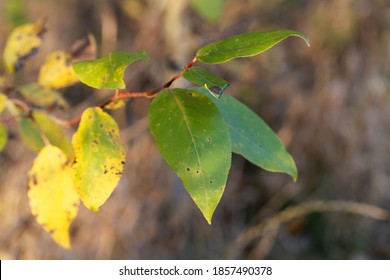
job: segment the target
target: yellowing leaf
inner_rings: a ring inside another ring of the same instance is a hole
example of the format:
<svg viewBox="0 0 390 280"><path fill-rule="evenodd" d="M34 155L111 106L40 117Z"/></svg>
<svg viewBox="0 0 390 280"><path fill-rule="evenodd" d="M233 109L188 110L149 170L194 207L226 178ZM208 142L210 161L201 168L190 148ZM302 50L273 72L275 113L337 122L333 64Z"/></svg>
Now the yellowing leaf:
<svg viewBox="0 0 390 280"><path fill-rule="evenodd" d="M140 51L135 53L127 52L112 52L105 56L98 59L92 60L81 61L73 63L73 67L81 82L91 87L99 89L103 88L114 89L122 89L126 87L123 79L124 73L128 65L129 65L140 59L149 59L149 58L145 51Z"/></svg>
<svg viewBox="0 0 390 280"><path fill-rule="evenodd" d="M28 196L32 213L36 218L37 222L47 231L56 242L65 248L70 248L69 228L71 223L78 213L79 198L73 186L72 174L72 170L68 163L68 159L60 149L54 146L48 145L43 148L35 159L32 167L28 174L28 183L29 187Z"/></svg>
<svg viewBox="0 0 390 280"><path fill-rule="evenodd" d="M41 86L48 88L61 88L73 85L79 81L75 73L71 64L72 62L72 58L71 54L60 51L55 51L48 56L45 62L40 69L38 81Z"/></svg>
<svg viewBox="0 0 390 280"><path fill-rule="evenodd" d="M68 108L69 106L67 102L59 92L55 90L47 88L41 88L37 83L33 83L21 87L20 92L29 104L33 104L35 106L42 108L47 108L53 106L64 109Z"/></svg>
<svg viewBox="0 0 390 280"><path fill-rule="evenodd" d="M45 21L41 20L33 24L26 24L18 27L14 29L8 37L3 55L4 62L7 69L11 74L21 69L24 65L25 60L37 53L38 49L42 42L41 37L45 31Z"/></svg>
<svg viewBox="0 0 390 280"><path fill-rule="evenodd" d="M7 96L0 92L0 114L3 111L7 103Z"/></svg>
<svg viewBox="0 0 390 280"><path fill-rule="evenodd" d="M110 102L106 105L104 107L105 109L112 110L118 109L124 107L126 105L126 101L122 99L120 100L115 100Z"/></svg>
<svg viewBox="0 0 390 280"><path fill-rule="evenodd" d="M0 151L2 151L4 147L7 142L8 139L8 135L6 127L2 124L0 122Z"/></svg>
<svg viewBox="0 0 390 280"><path fill-rule="evenodd" d="M108 198L117 185L122 173L125 157L124 148L119 142L119 129L114 119L100 108L89 108L83 113L78 130L74 135L72 141L75 154L75 161L73 165L75 188L85 206L90 209L96 211Z"/></svg>

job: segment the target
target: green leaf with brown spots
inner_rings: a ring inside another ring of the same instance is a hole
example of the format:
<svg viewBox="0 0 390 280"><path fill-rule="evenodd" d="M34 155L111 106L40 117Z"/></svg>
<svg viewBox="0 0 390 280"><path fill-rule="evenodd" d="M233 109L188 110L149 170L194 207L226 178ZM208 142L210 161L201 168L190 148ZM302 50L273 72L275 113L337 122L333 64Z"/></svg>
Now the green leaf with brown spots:
<svg viewBox="0 0 390 280"><path fill-rule="evenodd" d="M60 149L54 146L48 145L41 150L34 161L33 165L28 174L28 184L29 188L28 195L31 210L37 221L51 236L56 242L65 248L70 248L69 227L76 216L78 211L79 202L79 198L73 186L72 173L68 158Z"/></svg>
<svg viewBox="0 0 390 280"><path fill-rule="evenodd" d="M78 130L74 135L72 141L75 153L75 160L73 166L75 187L84 205L95 212L109 197L117 185L122 173L125 157L124 147L119 142L119 129L114 119L100 108L87 108L82 115Z"/></svg>
<svg viewBox="0 0 390 280"><path fill-rule="evenodd" d="M150 128L156 142L157 146L165 160L180 178L191 197L201 211L208 223L210 223L214 212L219 203L224 191L231 163L231 144L228 129L222 115L216 106L205 96L193 90L182 89L162 90L154 99L149 109Z"/></svg>
<svg viewBox="0 0 390 280"><path fill-rule="evenodd" d="M81 82L89 86L99 89L103 88L112 89L122 89L126 87L123 78L124 72L127 66L140 59L149 59L145 51L140 51L136 53L126 52L114 52L110 53L106 56L93 60L80 61L73 63L73 69Z"/></svg>

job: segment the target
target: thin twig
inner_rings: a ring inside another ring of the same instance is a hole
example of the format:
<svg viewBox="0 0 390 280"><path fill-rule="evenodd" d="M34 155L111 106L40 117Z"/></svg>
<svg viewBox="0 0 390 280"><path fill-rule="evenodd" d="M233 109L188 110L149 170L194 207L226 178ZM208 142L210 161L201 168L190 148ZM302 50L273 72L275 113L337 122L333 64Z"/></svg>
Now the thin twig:
<svg viewBox="0 0 390 280"><path fill-rule="evenodd" d="M229 258L236 256L244 248L249 244L259 238L265 238L271 242L268 246L264 246L264 242L260 242L256 247L261 253L261 257L265 257L272 248L278 229L281 225L290 221L295 218L301 217L313 212L336 212L356 214L379 220L389 220L389 213L387 210L371 205L363 203L336 200L334 201L312 201L289 207L256 226L252 227L247 230L237 238L236 243L233 248L229 253ZM262 246L262 249L257 247Z"/></svg>
<svg viewBox="0 0 390 280"><path fill-rule="evenodd" d="M112 102L119 100L126 99L134 98L143 97L150 99L155 97L161 90L169 88L173 83L175 81L181 77L186 69L191 68L197 60L197 57L194 57L188 64L184 66L178 74L173 77L167 82L164 85L148 91L140 92L132 92L122 91L116 90L114 95L109 99L97 106L103 108ZM65 126L70 127L79 122L81 118L81 115L75 117L68 121L62 121L57 122Z"/></svg>

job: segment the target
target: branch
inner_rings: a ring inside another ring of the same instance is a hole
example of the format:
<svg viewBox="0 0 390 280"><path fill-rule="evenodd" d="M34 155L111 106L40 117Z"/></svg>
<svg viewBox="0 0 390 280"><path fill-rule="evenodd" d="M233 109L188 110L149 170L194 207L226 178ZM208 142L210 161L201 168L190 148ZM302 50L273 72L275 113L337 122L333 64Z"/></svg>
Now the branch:
<svg viewBox="0 0 390 280"><path fill-rule="evenodd" d="M111 98L104 102L97 106L103 108L112 102L117 100L134 98L143 97L150 99L155 97L161 90L168 88L178 79L182 76L185 70L192 67L197 60L197 57L194 57L189 63L182 68L180 72L163 85L154 89L148 91L140 92L130 92L126 91L122 92L117 89L115 93ZM79 115L68 121L59 121L58 123L68 127L70 127L79 122L81 118L81 115Z"/></svg>

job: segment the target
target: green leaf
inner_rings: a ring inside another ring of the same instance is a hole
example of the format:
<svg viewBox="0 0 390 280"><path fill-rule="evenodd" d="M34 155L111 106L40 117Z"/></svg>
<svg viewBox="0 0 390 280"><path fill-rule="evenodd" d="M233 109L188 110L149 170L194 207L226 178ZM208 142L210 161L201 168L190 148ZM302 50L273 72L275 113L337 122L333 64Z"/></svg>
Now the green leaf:
<svg viewBox="0 0 390 280"><path fill-rule="evenodd" d="M44 133L48 139L50 143L54 146L56 146L62 150L66 155L69 159L73 159L74 155L73 149L69 139L60 126L55 122L46 114L39 112L34 112L33 115L35 122L38 126Z"/></svg>
<svg viewBox="0 0 390 280"><path fill-rule="evenodd" d="M37 152L39 152L45 145L44 141L42 139L40 131L37 125L29 118L21 118L19 121L19 131L21 138L26 145L31 149Z"/></svg>
<svg viewBox="0 0 390 280"><path fill-rule="evenodd" d="M193 90L182 89L162 90L153 101L149 109L150 128L156 142L157 146L165 160L181 179L185 187L196 204L201 211L208 223L211 223L212 216L221 198L224 191L231 163L231 144L228 129L218 108L205 96Z"/></svg>
<svg viewBox="0 0 390 280"><path fill-rule="evenodd" d="M69 106L67 102L58 91L51 89L40 87L37 83L33 83L21 87L20 90L21 93L28 103L40 108L47 108L51 106L57 106L60 108L67 109Z"/></svg>
<svg viewBox="0 0 390 280"><path fill-rule="evenodd" d="M95 60L91 60L81 61L73 63L73 68L81 82L89 86L99 89L103 88L114 89L122 89L126 87L123 78L124 72L127 66L140 59L148 59L148 56L145 51L140 51L136 53L124 52L113 52L108 54L108 55Z"/></svg>
<svg viewBox="0 0 390 280"><path fill-rule="evenodd" d="M6 106L7 102L7 96L0 92L0 114L3 111Z"/></svg>
<svg viewBox="0 0 390 280"><path fill-rule="evenodd" d="M32 167L28 174L28 181L29 189L28 193L29 201L32 213L36 218L37 222L49 233L56 242L65 248L70 248L69 228L71 223L76 216L78 211L79 202L79 198L73 186L72 175L72 171L69 165L69 161L65 154L58 148L54 146L48 145L43 148L35 159Z"/></svg>
<svg viewBox="0 0 390 280"><path fill-rule="evenodd" d="M114 119L100 108L89 108L85 110L82 116L78 130L73 137L72 142L75 152L75 161L73 165L75 188L85 206L93 211L97 211L100 206L107 200L115 188L121 176L123 168L125 157L124 147L119 142L119 129Z"/></svg>
<svg viewBox="0 0 390 280"><path fill-rule="evenodd" d="M197 90L208 96L221 111L228 126L232 143L232 148L233 152L240 154L254 164L268 171L275 172L282 172L288 174L296 181L297 177L297 169L294 161L292 157L287 151L279 138L260 117L243 104L236 99L228 95L224 95L219 99L212 98L210 94L202 88L198 88Z"/></svg>
<svg viewBox="0 0 390 280"><path fill-rule="evenodd" d="M193 8L201 15L205 18L212 23L214 23L218 22L221 16L223 8L224 2L224 0L190 0L190 3Z"/></svg>
<svg viewBox="0 0 390 280"><path fill-rule="evenodd" d="M63 131L61 127L56 123L47 115L43 113L39 112L33 112L33 119L27 118L21 118L19 122L19 128L21 137L24 142L33 150L38 152L45 146L45 142L42 137L45 136L53 146L56 146L62 150L66 154L68 158L73 159L73 149L66 135Z"/></svg>
<svg viewBox="0 0 390 280"><path fill-rule="evenodd" d="M210 91L210 92L214 97L219 98L224 91L229 85L228 82L217 76L200 67L191 67L193 68L188 68L184 71L183 76L185 79L205 88Z"/></svg>
<svg viewBox="0 0 390 280"><path fill-rule="evenodd" d="M8 135L7 130L5 126L6 125L4 125L0 123L0 151L2 151L7 142L8 138Z"/></svg>
<svg viewBox="0 0 390 280"><path fill-rule="evenodd" d="M15 0L11 1L8 1L4 2L3 8L5 9L4 14L5 16L6 14L7 21L7 25L16 26L22 25L24 23L28 20L26 3L22 0Z"/></svg>
<svg viewBox="0 0 390 280"><path fill-rule="evenodd" d="M203 63L214 64L222 63L237 58L254 56L261 53L270 48L284 39L291 36L297 36L303 39L309 47L309 40L301 33L291 30L285 30L281 31L261 32L250 32L241 34L221 40L221 41L209 44L197 51L197 59Z"/></svg>

